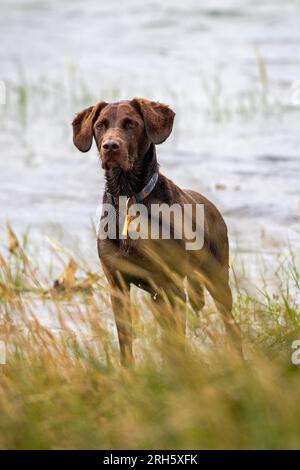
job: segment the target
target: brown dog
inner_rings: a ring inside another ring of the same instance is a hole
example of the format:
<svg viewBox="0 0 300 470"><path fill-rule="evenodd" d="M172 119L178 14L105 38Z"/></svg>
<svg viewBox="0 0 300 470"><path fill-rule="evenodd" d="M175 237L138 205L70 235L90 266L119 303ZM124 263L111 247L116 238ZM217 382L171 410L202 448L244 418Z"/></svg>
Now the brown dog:
<svg viewBox="0 0 300 470"><path fill-rule="evenodd" d="M188 278L188 292L190 303L195 311L199 311L204 305L204 300L202 284L208 289L224 319L227 331L237 342L240 349L240 332L231 315L232 297L228 281L228 262L229 250L226 224L221 215L214 205L199 193L181 189L159 172L155 146L164 142L171 133L175 114L167 105L143 99L137 98L130 101L122 101L110 104L103 101L80 112L73 121L73 138L75 146L84 153L90 150L94 136L106 178L106 188L102 203L111 203L118 214L119 208L118 196L127 196L129 204L138 202L146 207L150 218L152 205L164 203L170 206L177 203L181 207L189 203L193 208L198 204L204 205L203 245L201 249L189 251L185 249L184 239L178 239L173 235L170 240L164 239L160 236L158 240L132 239L127 235L127 226L123 237L119 233L120 219L116 218L116 237L98 240L98 251L105 274L112 289L111 299L117 327L120 346L122 364L127 364L133 361L132 343L131 312L126 304L130 298L130 288L131 282L149 292L159 307L161 325L172 327L185 334L185 319L181 308L180 319L176 315L175 305L178 299L185 301L184 277ZM174 319L166 313L171 304L174 308Z"/></svg>

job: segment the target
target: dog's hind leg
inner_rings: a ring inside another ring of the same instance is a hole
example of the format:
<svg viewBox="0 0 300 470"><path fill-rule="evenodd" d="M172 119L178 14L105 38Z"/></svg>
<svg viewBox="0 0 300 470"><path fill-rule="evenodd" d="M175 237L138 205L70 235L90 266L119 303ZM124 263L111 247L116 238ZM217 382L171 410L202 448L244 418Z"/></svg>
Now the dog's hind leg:
<svg viewBox="0 0 300 470"><path fill-rule="evenodd" d="M195 271L194 270L187 278L187 292L189 301L195 313L197 313L202 310L205 304L205 299L203 285L201 282L199 274Z"/></svg>
<svg viewBox="0 0 300 470"><path fill-rule="evenodd" d="M241 355L242 355L242 348L241 333L239 325L236 322L232 314L232 295L229 283L228 269L219 266L215 269L204 276L204 282L207 289L213 298L218 310L221 314L225 325L226 332L232 340Z"/></svg>

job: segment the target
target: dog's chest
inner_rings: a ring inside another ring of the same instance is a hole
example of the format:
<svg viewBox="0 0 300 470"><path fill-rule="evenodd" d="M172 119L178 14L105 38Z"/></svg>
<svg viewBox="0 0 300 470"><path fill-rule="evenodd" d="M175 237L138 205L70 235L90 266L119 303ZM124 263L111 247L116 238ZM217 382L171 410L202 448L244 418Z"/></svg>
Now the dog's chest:
<svg viewBox="0 0 300 470"><path fill-rule="evenodd" d="M120 250L120 255L131 256L136 255L134 256L138 256L138 244L139 246L138 240L132 240L132 239L128 237L129 238L119 239L117 242L119 252Z"/></svg>

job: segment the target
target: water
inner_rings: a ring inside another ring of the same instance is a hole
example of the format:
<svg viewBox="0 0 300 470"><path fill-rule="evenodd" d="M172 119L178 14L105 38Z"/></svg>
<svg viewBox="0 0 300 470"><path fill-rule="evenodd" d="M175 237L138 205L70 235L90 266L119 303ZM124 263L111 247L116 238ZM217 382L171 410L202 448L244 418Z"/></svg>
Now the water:
<svg viewBox="0 0 300 470"><path fill-rule="evenodd" d="M5 81L7 88L7 105L0 105L0 195L1 225L6 215L17 232L22 232L29 226L37 244L43 244L45 239L56 238L76 253L81 252L93 263L97 263L95 245L91 228L91 220L95 221L104 181L95 148L88 154L80 154L72 144L71 122L76 112L100 99L113 100L142 96L168 103L177 113L172 137L157 149L162 172L181 186L201 191L220 208L229 226L231 245L250 255L254 252L272 253L289 240L295 249L299 248L300 106L295 103L291 87L294 80L300 79L300 1L255 0L211 2L169 0L162 2L129 0L125 1L40 1L2 0L0 7L0 79Z"/></svg>

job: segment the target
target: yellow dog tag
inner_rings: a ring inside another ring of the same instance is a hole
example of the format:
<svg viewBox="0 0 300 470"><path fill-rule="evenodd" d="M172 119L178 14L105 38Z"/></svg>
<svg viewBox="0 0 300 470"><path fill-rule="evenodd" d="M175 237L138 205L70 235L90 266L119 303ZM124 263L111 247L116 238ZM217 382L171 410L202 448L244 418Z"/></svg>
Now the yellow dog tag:
<svg viewBox="0 0 300 470"><path fill-rule="evenodd" d="M128 234L128 228L130 224L133 219L134 218L130 215L126 214L126 216L124 222L122 233L123 236L127 236Z"/></svg>

